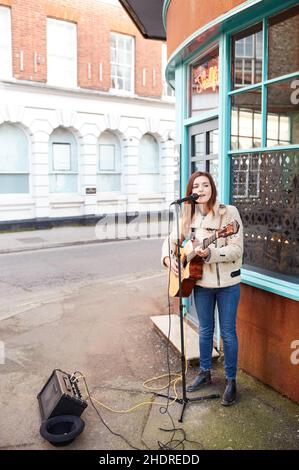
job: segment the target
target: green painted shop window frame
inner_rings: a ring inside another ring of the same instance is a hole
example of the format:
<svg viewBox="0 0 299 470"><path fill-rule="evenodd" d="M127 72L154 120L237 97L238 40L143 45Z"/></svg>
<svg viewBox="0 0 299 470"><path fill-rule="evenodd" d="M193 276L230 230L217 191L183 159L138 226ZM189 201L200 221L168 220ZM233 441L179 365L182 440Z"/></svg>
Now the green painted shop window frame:
<svg viewBox="0 0 299 470"><path fill-rule="evenodd" d="M282 9L280 0L273 0L271 11L265 15L257 17L247 18L241 25L238 18L235 23L237 25L232 29L224 31L219 37L219 49L220 71L223 78L223 83L220 89L219 104L220 102L219 123L222 129L227 129L222 134L220 145L222 150L223 162L220 178L222 178L223 184L223 194L220 195L224 203L229 203L230 175L230 155L233 154L247 152L243 150L231 152L230 149L230 72L230 42L232 34L251 25L260 21L264 21L264 38L267 34L265 27L267 17L279 12ZM189 147L188 140L188 127L204 119L188 118L187 95L187 81L188 67L194 56L209 46L206 43L201 49L197 51L183 63L181 63L175 67L176 99L176 111L177 133L178 139L181 143L182 154L181 163L181 194L183 194L188 180L189 163L188 158ZM299 300L298 286L291 283L246 269L242 269L242 282L290 299ZM263 61L263 78L264 90L262 90L263 95L262 109L265 115L266 93L266 85L290 76L281 77L271 80L265 83L264 79L267 73L266 66L267 62ZM298 145L293 145L286 147L278 146L278 150L290 150L297 149ZM285 2L284 9L290 7L296 3L294 0L289 0ZM264 137L263 146L260 148L255 148L254 151L264 151L270 149L265 146L266 142ZM166 0L164 6L165 19L170 0ZM174 53L170 60L177 55L184 45L183 43ZM189 303L188 299L183 299L184 304L188 310ZM205 118L212 118L216 114L210 115L206 114ZM255 0L244 2L247 4L253 4ZM276 147L271 147L271 151L275 151ZM264 48L266 48L266 41L264 40ZM264 118L263 125L267 125ZM244 86L241 91L246 91ZM265 137L265 132L266 126L263 133ZM249 153L253 150L248 149ZM223 20L225 22L225 14Z"/></svg>
<svg viewBox="0 0 299 470"><path fill-rule="evenodd" d="M221 109L222 118L227 130L227 139L223 143L223 156L225 162L224 166L226 175L224 175L225 181L230 182L230 159L232 154L236 154L256 152L292 150L298 150L299 146L297 144L285 146L270 147L266 147L267 131L267 86L273 83L298 77L299 71L268 80L268 61L266 60L268 55L268 17L272 16L273 12L263 18L258 18L252 19L251 24L255 24L261 20L263 23L263 59L262 82L244 87L240 90L231 90L231 39L234 34L251 25L247 22L225 33L226 51L228 60L224 66L227 69L221 71L226 77L226 96L223 100L224 105ZM262 147L243 150L245 149L235 151L230 149L231 100L231 96L251 90L260 87L262 90ZM292 283L266 274L262 274L250 269L241 268L241 282L266 291L297 301L299 301L299 288L298 284ZM230 183L225 187L230 188Z"/></svg>

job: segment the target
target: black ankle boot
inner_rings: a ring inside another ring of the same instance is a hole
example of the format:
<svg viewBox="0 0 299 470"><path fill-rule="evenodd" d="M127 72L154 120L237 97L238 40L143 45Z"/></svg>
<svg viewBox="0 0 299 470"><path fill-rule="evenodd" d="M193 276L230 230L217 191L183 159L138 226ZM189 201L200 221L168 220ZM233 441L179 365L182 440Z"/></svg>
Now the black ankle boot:
<svg viewBox="0 0 299 470"><path fill-rule="evenodd" d="M204 385L212 383L211 382L211 374L210 370L205 370L207 371L201 370L197 376L195 380L192 385L189 385L186 389L187 392L191 392L195 391L199 389Z"/></svg>
<svg viewBox="0 0 299 470"><path fill-rule="evenodd" d="M224 393L222 397L221 404L224 406L228 406L233 404L236 400L236 380L234 379L226 379L226 387Z"/></svg>

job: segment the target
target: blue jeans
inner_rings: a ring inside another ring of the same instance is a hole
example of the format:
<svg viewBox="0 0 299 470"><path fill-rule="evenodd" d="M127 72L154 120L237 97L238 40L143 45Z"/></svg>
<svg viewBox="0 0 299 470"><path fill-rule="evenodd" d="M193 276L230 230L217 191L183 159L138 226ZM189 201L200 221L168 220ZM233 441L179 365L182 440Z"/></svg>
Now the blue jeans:
<svg viewBox="0 0 299 470"><path fill-rule="evenodd" d="M221 336L223 341L224 351L225 372L227 379L235 379L237 371L238 341L236 331L236 323L237 311L240 295L240 283L232 286L220 288L206 288L199 286L195 286L194 291L194 297L196 309L199 321L200 333L199 337L200 351L200 368L203 370L210 370L212 363L213 338L214 332L214 312L216 301L218 307L220 328Z"/></svg>

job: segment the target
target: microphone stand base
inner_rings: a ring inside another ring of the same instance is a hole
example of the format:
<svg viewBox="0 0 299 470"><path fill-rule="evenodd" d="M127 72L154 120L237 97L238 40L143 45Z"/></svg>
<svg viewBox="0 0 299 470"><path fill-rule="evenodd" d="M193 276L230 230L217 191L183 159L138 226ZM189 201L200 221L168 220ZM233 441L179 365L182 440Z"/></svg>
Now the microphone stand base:
<svg viewBox="0 0 299 470"><path fill-rule="evenodd" d="M154 394L157 396L166 398L169 400L174 401L182 405L183 407L181 413L181 415L178 421L183 423L183 418L184 412L186 407L189 402L204 401L204 400L220 398L220 394L213 394L199 397L187 398L189 397L183 398L174 397L162 394L156 393Z"/></svg>

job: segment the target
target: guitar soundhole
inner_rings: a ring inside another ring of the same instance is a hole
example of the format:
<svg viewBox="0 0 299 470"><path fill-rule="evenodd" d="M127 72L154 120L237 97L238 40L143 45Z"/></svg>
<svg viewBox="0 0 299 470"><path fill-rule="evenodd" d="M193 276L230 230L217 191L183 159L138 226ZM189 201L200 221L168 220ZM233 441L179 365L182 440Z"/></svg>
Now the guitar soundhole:
<svg viewBox="0 0 299 470"><path fill-rule="evenodd" d="M184 255L184 257L182 261L182 265L184 269L186 268L187 264L187 259Z"/></svg>

